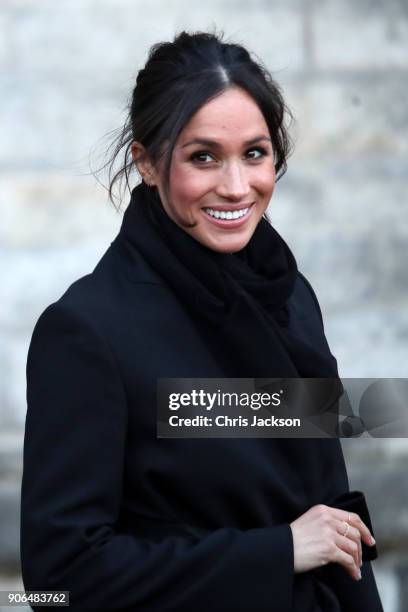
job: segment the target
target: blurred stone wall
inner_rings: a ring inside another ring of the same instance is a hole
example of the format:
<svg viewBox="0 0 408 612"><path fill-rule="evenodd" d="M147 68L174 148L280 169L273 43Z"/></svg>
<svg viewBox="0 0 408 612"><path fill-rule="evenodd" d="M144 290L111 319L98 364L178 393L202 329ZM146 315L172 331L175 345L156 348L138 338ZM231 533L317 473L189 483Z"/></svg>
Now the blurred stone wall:
<svg viewBox="0 0 408 612"><path fill-rule="evenodd" d="M269 211L273 222L294 250L299 266L316 288L325 318L326 332L343 377L406 377L408 325L407 258L408 220L407 207L408 141L407 98L408 54L408 5L406 0L251 0L208 0L202 3L183 0L3 0L0 6L0 120L1 124L0 175L1 189L0 266L0 588L21 587L19 572L19 505L25 401L25 362L32 328L43 309L62 294L71 282L92 270L119 229L121 217L107 201L106 193L89 172L88 157L92 149L93 166L97 167L107 142L100 137L120 126L134 78L152 43L173 37L176 30L218 28L234 40L245 44L262 58L281 85L297 121L293 131L297 144L286 175L277 185ZM408 610L407 580L408 576L407 439L361 439L344 441L351 486L365 490L372 515L381 558L373 564L387 612Z"/></svg>

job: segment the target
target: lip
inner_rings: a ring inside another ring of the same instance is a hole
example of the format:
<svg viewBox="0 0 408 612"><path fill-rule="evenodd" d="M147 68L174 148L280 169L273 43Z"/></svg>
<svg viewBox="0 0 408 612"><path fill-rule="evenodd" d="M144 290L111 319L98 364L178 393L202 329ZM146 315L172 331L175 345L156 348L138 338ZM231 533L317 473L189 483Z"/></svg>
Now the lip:
<svg viewBox="0 0 408 612"><path fill-rule="evenodd" d="M214 210L222 212L223 211L225 212L230 211L241 210L247 208L249 208L253 206L255 202L251 200L251 202L237 204L235 205L223 205L207 206L203 208L210 208Z"/></svg>
<svg viewBox="0 0 408 612"><path fill-rule="evenodd" d="M207 208L211 208L214 210L224 211L228 211L239 210L245 208L249 208L247 214L237 219L233 220L229 220L217 219L213 217L206 213L204 207L202 210L203 216L204 214L206 220L218 227L226 229L234 229L246 223L250 217L254 206L255 202L251 202L253 203L242 205L241 203L239 206L217 207L216 206L206 207Z"/></svg>

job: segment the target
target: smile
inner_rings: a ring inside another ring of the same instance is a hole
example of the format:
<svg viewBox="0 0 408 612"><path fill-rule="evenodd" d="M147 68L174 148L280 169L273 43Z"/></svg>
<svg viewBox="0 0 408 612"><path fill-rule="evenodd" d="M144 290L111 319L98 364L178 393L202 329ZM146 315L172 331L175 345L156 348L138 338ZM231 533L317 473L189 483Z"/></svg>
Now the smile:
<svg viewBox="0 0 408 612"><path fill-rule="evenodd" d="M235 220L244 217L249 212L249 207L245 208L231 211L223 211L215 210L211 208L205 208L204 211L210 216L217 219L228 220Z"/></svg>
<svg viewBox="0 0 408 612"><path fill-rule="evenodd" d="M202 209L206 220L215 226L224 229L234 230L247 223L247 222L251 215L256 202L253 202L241 208L233 207L229 210L227 209L219 210L208 207Z"/></svg>

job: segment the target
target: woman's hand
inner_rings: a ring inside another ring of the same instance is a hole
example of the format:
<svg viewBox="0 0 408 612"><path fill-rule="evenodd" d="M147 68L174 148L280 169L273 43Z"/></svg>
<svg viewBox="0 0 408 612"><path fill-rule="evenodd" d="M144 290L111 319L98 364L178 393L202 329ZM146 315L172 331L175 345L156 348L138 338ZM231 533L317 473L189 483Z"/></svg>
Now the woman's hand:
<svg viewBox="0 0 408 612"><path fill-rule="evenodd" d="M361 578L360 568L362 564L362 551L361 540L368 545L373 545L375 541L367 527L356 513L351 513L318 503L290 524L293 536L294 552L294 573L304 572L332 562L338 563L343 566L355 581Z"/></svg>

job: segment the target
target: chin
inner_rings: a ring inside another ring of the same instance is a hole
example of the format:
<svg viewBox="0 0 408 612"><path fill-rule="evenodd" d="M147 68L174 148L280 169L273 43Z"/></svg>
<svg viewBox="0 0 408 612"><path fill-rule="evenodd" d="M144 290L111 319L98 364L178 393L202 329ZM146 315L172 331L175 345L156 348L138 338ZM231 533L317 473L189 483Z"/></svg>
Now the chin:
<svg viewBox="0 0 408 612"><path fill-rule="evenodd" d="M221 253L232 253L237 252L243 249L248 243L251 237L241 238L233 239L232 238L224 241L219 241L211 240L201 241L203 244L212 250Z"/></svg>

